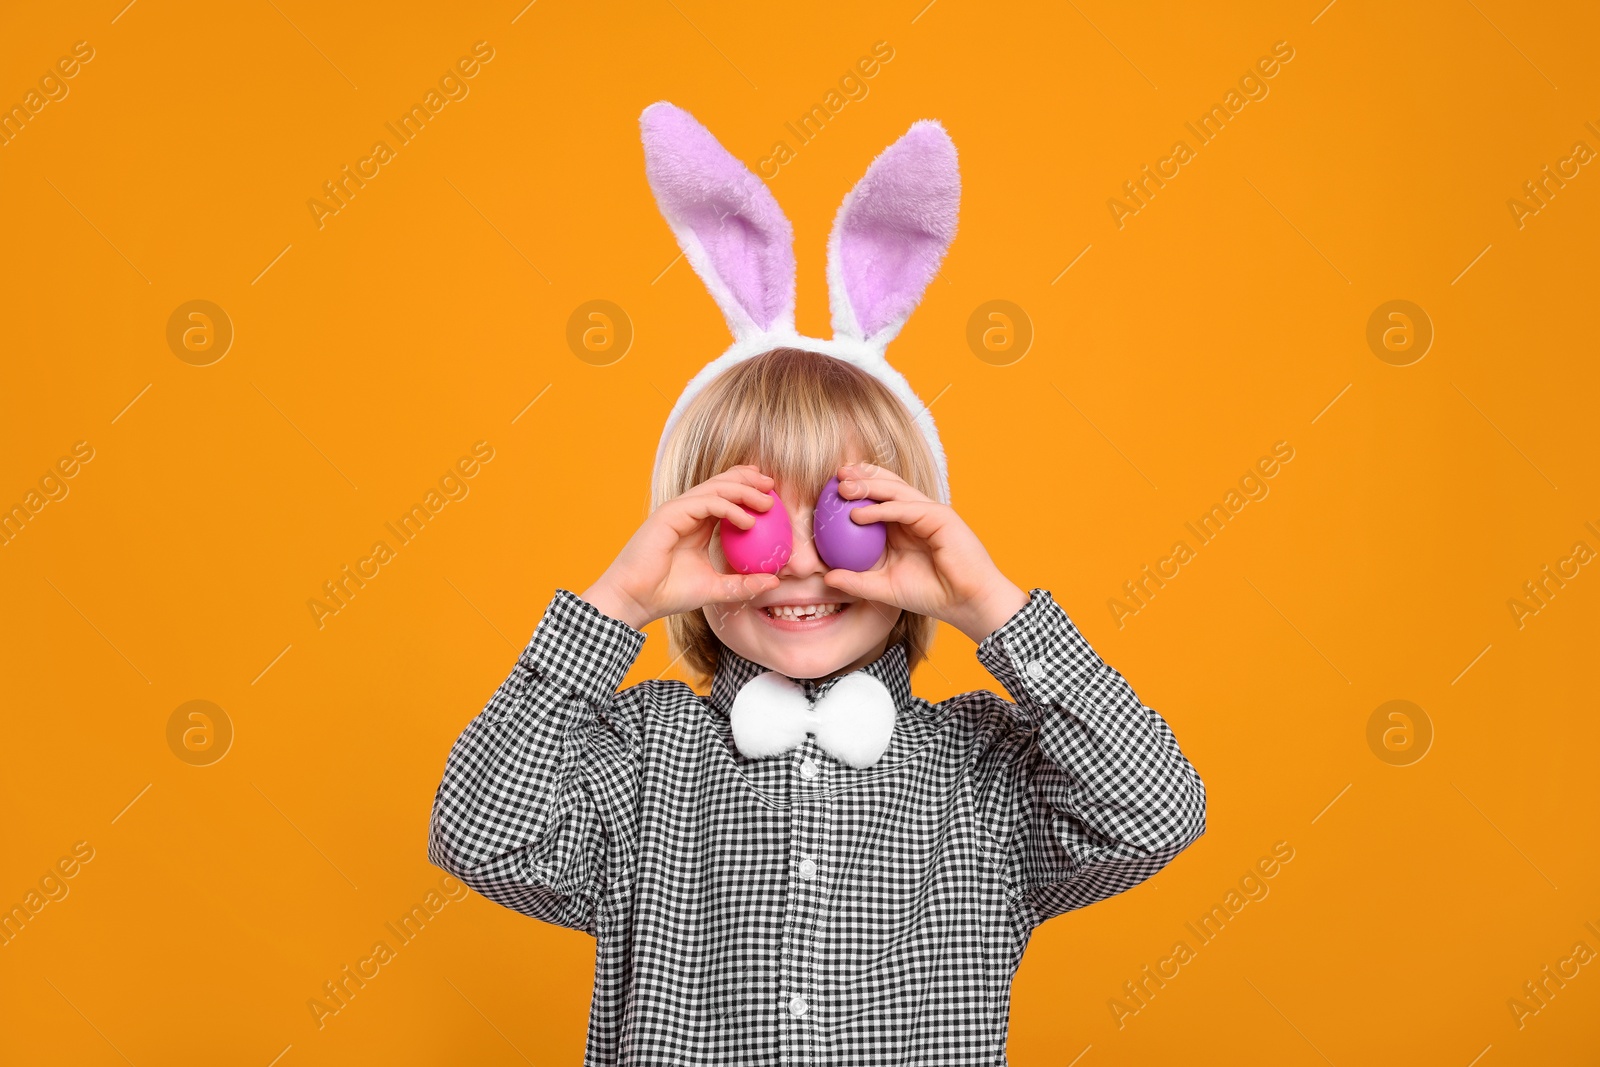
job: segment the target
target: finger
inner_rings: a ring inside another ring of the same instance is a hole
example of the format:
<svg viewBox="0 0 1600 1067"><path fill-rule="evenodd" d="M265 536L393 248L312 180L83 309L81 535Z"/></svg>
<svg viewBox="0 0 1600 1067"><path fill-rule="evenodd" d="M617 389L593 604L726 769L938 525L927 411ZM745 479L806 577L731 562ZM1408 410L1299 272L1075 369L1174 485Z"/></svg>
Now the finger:
<svg viewBox="0 0 1600 1067"><path fill-rule="evenodd" d="M704 493L716 492L720 486L735 484L750 486L763 493L776 485L772 477L761 472L754 463L730 468L703 480L687 489L681 496Z"/></svg>
<svg viewBox="0 0 1600 1067"><path fill-rule="evenodd" d="M865 478L884 477L894 480L905 481L896 472L889 468L864 460L844 464L839 469L840 477L858 477Z"/></svg>
<svg viewBox="0 0 1600 1067"><path fill-rule="evenodd" d="M748 530L756 524L756 518L736 502L720 497L710 497L705 499L708 514L725 519L741 529Z"/></svg>
<svg viewBox="0 0 1600 1067"><path fill-rule="evenodd" d="M674 502L681 517L688 522L674 521L673 526L681 535L689 532L708 518L724 518L741 529L749 530L755 523L757 518L743 509L738 503L717 495L697 494L680 498Z"/></svg>
<svg viewBox="0 0 1600 1067"><path fill-rule="evenodd" d="M771 506L771 499L767 494L774 484L771 478L749 469L716 476L694 486L683 495L719 495L732 499L738 499L748 503L755 509L764 511ZM766 504L760 504L761 500L767 500Z"/></svg>
<svg viewBox="0 0 1600 1067"><path fill-rule="evenodd" d="M883 603L892 603L890 579L881 571L858 572L840 569L831 569L822 577L825 584L857 599Z"/></svg>
<svg viewBox="0 0 1600 1067"><path fill-rule="evenodd" d="M929 500L927 496L892 472L866 464L849 464L841 468L839 488L840 495L846 499L903 500ZM877 473L867 474L863 467Z"/></svg>
<svg viewBox="0 0 1600 1067"><path fill-rule="evenodd" d="M731 603L747 601L778 586L780 580L776 575L764 573L747 574L721 574L716 577L707 593L706 603Z"/></svg>
<svg viewBox="0 0 1600 1067"><path fill-rule="evenodd" d="M745 482L731 481L715 481L706 484L704 493L714 495L748 506L758 512L765 512L773 506L773 499L767 492Z"/></svg>
<svg viewBox="0 0 1600 1067"><path fill-rule="evenodd" d="M851 511L852 520L862 525L877 522L893 522L924 538L929 537L944 525L946 506L931 501L923 500L896 500L864 505Z"/></svg>
<svg viewBox="0 0 1600 1067"><path fill-rule="evenodd" d="M765 512L773 506L772 497L765 492L745 482L712 480L697 486L684 494L682 499L705 498L718 498L745 505L755 512Z"/></svg>
<svg viewBox="0 0 1600 1067"><path fill-rule="evenodd" d="M771 488L776 484L773 477L762 472L757 464L745 464L732 467L710 479L706 483L724 481L736 481L755 486L763 490Z"/></svg>

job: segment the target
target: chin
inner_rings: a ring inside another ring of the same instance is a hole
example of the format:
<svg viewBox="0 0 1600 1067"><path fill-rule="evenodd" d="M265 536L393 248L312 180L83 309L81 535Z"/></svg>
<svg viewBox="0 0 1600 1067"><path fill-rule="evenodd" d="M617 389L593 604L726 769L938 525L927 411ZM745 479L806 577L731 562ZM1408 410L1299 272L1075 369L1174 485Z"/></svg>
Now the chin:
<svg viewBox="0 0 1600 1067"><path fill-rule="evenodd" d="M821 678L848 668L855 669L865 665L883 651L888 635L900 616L900 609L874 602L837 598L808 614L798 614L805 606L787 604L783 598L772 598L773 605L747 604L743 609L719 618L716 612L707 611L708 622L722 643L744 658L791 678Z"/></svg>
<svg viewBox="0 0 1600 1067"><path fill-rule="evenodd" d="M796 679L810 679L828 676L850 664L867 650L852 654L851 650L820 647L797 647L781 644L769 644L759 649L759 656L741 652L746 658L762 664L766 668Z"/></svg>

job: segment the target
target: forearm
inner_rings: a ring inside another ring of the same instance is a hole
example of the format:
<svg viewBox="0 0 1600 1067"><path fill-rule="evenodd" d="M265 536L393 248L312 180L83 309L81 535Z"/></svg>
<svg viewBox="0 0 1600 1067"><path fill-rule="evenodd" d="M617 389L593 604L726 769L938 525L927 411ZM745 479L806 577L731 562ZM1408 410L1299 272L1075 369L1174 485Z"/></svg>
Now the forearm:
<svg viewBox="0 0 1600 1067"><path fill-rule="evenodd" d="M1025 802L1043 810L1049 832L1033 846L1050 852L1037 858L1038 864L1060 863L1063 851L1070 871L1084 879L1084 891L1104 897L1146 878L1205 831L1205 786L1161 715L1142 703L1123 677L1100 658L1046 591L1035 589L1025 606L979 645L979 658L1015 697L1017 713L1037 731L1037 759L1031 767Z"/></svg>
<svg viewBox="0 0 1600 1067"><path fill-rule="evenodd" d="M593 843L603 835L603 798L595 795L586 779L591 768L605 763L618 771L604 776L609 781L627 781L634 771L635 720L614 706L615 690L638 653L644 637L563 589L553 598L532 638L485 708L465 727L452 747L433 805L428 850L430 860L497 902L568 926L579 911L562 911L570 901L585 896L604 875L595 865Z"/></svg>

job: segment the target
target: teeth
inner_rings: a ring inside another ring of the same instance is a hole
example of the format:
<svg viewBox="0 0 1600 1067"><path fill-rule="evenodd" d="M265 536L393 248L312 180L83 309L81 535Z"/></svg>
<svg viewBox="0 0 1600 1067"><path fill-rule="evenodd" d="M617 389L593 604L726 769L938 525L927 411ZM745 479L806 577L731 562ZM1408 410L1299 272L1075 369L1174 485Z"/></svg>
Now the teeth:
<svg viewBox="0 0 1600 1067"><path fill-rule="evenodd" d="M812 605L778 606L765 609L770 617L781 618L802 619L827 616L839 612L844 606L839 604L818 604Z"/></svg>

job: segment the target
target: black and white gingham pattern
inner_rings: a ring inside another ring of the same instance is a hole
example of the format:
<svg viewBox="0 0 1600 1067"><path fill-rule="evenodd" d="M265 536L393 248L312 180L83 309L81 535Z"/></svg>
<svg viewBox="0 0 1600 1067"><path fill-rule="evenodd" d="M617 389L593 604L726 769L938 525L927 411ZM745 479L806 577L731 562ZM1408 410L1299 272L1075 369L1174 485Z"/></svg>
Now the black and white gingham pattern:
<svg viewBox="0 0 1600 1067"><path fill-rule="evenodd" d="M454 744L433 807L428 858L501 905L597 937L596 968L585 1064L1003 1065L1012 978L1034 927L1054 916L1113 895L1153 875L1205 830L1205 787L1160 714L1142 705L1121 675L1101 660L1046 590L1033 589L1028 604L978 646L977 657L1017 702L977 690L934 704L911 695L904 645L892 648L867 668L894 696L898 714L888 748L874 766L856 770L828 756L811 737L780 757L746 759L734 746L727 713L741 685L764 668L725 650L709 698L676 681L646 681L617 692L645 636L560 589L510 674Z"/></svg>

